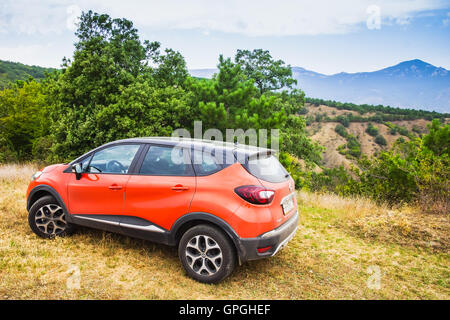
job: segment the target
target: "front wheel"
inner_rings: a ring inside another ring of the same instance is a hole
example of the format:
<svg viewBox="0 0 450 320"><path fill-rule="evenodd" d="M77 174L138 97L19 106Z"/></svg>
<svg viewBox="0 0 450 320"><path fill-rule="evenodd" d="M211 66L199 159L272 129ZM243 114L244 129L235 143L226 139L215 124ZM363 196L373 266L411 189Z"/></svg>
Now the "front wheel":
<svg viewBox="0 0 450 320"><path fill-rule="evenodd" d="M221 281L230 275L234 269L236 264L236 257L234 248L228 237L221 231L214 227L207 225L198 225L185 232L180 241L178 249L179 258L188 275L195 280L206 283L216 283Z"/></svg>
<svg viewBox="0 0 450 320"><path fill-rule="evenodd" d="M66 214L64 210L54 198L50 196L44 196L35 202L29 210L28 221L31 228L34 233L43 238L53 238L57 236L66 236L72 233L73 227L66 220Z"/></svg>

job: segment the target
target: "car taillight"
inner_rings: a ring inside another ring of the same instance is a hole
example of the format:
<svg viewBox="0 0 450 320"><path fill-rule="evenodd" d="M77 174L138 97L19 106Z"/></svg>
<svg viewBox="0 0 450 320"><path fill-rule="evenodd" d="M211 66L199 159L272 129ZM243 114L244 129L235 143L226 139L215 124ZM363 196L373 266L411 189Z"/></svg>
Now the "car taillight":
<svg viewBox="0 0 450 320"><path fill-rule="evenodd" d="M259 186L242 186L235 189L236 194L237 194L242 198L247 201L253 204L267 204L271 203L275 195L275 191Z"/></svg>

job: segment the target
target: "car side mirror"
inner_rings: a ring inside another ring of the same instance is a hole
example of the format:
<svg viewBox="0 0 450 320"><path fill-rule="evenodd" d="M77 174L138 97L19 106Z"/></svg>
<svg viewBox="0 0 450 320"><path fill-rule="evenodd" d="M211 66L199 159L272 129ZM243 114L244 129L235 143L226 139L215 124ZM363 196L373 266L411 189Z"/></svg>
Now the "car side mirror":
<svg viewBox="0 0 450 320"><path fill-rule="evenodd" d="M78 180L80 180L82 176L82 168L80 163L77 163L72 165L72 172L75 173L77 181Z"/></svg>

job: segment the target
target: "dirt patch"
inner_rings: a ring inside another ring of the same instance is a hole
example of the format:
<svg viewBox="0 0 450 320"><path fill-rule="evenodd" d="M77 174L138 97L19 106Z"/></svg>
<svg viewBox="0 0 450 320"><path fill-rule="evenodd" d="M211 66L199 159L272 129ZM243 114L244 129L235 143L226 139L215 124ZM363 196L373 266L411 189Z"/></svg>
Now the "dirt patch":
<svg viewBox="0 0 450 320"><path fill-rule="evenodd" d="M391 135L389 132L390 128L385 125L376 123L372 124L379 129L379 133L386 139L387 145L382 147L375 142L375 138L365 132L368 126L368 122L360 123L354 122L350 124L348 130L351 134L355 136L361 144L361 152L369 156L372 156L382 150L387 150L391 148L400 135ZM404 137L405 141L409 138Z"/></svg>
<svg viewBox="0 0 450 320"><path fill-rule="evenodd" d="M350 167L352 162L343 155L337 151L338 146L345 144L347 142L345 138L342 137L335 132L335 128L338 123L332 122L326 123L315 123L311 126L311 130L316 132L311 136L312 140L317 142L326 148L325 152L323 154L323 162L326 167L338 167L342 165L346 168Z"/></svg>

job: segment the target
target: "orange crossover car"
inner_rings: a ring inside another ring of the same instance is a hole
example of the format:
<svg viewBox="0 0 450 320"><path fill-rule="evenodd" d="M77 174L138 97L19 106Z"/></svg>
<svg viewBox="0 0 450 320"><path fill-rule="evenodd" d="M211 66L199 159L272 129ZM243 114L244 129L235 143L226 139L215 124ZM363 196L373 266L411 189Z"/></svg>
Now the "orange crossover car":
<svg viewBox="0 0 450 320"><path fill-rule="evenodd" d="M178 247L179 258L188 275L201 282L215 283L229 276L237 263L273 256L294 236L298 225L298 214L293 180L270 150L235 144L227 144L203 140L163 138L135 138L108 143L89 152L68 164L51 165L34 174L27 191L28 222L32 230L40 237L49 238L71 235L76 224Z"/></svg>

